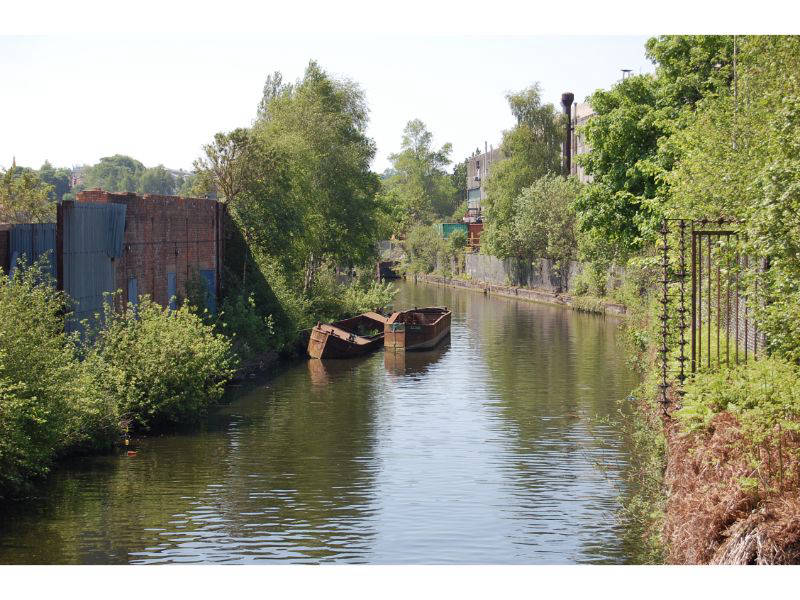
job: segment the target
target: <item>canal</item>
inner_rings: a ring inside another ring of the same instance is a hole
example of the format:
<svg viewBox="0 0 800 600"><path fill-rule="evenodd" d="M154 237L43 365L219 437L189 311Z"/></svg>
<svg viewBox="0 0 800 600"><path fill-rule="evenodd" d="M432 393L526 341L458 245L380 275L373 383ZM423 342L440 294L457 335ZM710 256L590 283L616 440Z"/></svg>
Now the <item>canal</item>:
<svg viewBox="0 0 800 600"><path fill-rule="evenodd" d="M79 459L56 470L32 500L3 508L0 517L0 563L188 563L313 562L396 563L627 563L633 554L615 514L630 458L625 434L615 422L621 400L638 382L617 342L618 321L556 307L486 296L479 292L401 282L395 307L445 305L453 310L451 337L433 351L395 355L381 351L362 359L347 361L298 361L261 385L251 386L211 416L200 429L138 441L136 457L117 455Z"/></svg>

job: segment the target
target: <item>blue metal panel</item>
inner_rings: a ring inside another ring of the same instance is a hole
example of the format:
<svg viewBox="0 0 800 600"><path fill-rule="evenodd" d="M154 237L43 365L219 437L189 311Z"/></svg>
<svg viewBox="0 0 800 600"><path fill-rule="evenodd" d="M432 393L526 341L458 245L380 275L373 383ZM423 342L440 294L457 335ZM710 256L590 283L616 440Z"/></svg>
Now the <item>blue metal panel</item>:
<svg viewBox="0 0 800 600"><path fill-rule="evenodd" d="M138 305L139 298L138 289L138 280L134 277L128 278L128 303L134 306Z"/></svg>
<svg viewBox="0 0 800 600"><path fill-rule="evenodd" d="M115 267L111 256L122 255L122 236L117 233L120 228L124 231L125 205L85 203L65 203L62 210L63 220L63 289L74 302L73 315L67 326L69 330L77 330L82 319L92 320L95 314L102 314L104 310L104 299L106 294L115 292Z"/></svg>
<svg viewBox="0 0 800 600"><path fill-rule="evenodd" d="M176 298L177 294L176 273L172 272L167 272L167 295L170 309L174 311L177 307L177 300Z"/></svg>
<svg viewBox="0 0 800 600"><path fill-rule="evenodd" d="M123 248L126 211L126 204L106 204L107 236L106 244L107 248L107 253L110 258L117 258L122 256Z"/></svg>
<svg viewBox="0 0 800 600"><path fill-rule="evenodd" d="M55 235L56 227L54 223L45 224L14 224L10 231L10 274L14 273L18 259L24 259L26 265L41 259L47 259L47 271L55 280L56 274L55 245Z"/></svg>
<svg viewBox="0 0 800 600"><path fill-rule="evenodd" d="M206 296L207 308L211 314L216 314L216 279L214 270L200 270L200 274L206 285Z"/></svg>

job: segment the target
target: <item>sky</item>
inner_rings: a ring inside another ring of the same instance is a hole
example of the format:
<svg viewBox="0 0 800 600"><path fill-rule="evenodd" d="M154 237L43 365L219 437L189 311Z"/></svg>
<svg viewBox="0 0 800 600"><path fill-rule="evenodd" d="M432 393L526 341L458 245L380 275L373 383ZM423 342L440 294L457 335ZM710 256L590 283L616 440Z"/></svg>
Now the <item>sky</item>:
<svg viewBox="0 0 800 600"><path fill-rule="evenodd" d="M623 67L638 73L654 70L643 51L647 36L531 35L527 36L443 35L277 33L209 34L91 34L63 36L0 36L0 71L4 74L0 97L0 165L8 167L15 156L18 165L37 167L47 160L57 167L96 163L103 155L127 154L150 166L189 169L215 132L251 125L267 74L278 70L290 81L299 78L311 58L334 76L351 78L362 86L371 111L368 134L376 141L377 153L372 166L378 173L390 166L388 155L399 150L403 128L408 121L419 117L433 134L435 146L451 142L453 162L462 160L478 148L501 143L502 132L514 124L504 95L540 82L544 101L559 107L561 92L571 91L580 102L598 88L608 88L619 80Z"/></svg>

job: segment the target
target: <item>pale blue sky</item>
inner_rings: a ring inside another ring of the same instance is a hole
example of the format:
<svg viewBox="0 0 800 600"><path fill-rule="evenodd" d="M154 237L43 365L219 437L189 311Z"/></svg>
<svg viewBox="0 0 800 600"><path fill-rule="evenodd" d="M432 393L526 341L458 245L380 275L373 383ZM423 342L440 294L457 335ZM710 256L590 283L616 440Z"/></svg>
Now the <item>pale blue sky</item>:
<svg viewBox="0 0 800 600"><path fill-rule="evenodd" d="M580 102L596 88L607 88L619 79L621 67L644 73L654 68L644 55L645 36L451 36L347 35L341 36L256 34L228 35L112 35L87 34L82 36L0 37L0 72L4 73L0 101L0 165L8 166L15 155L19 164L38 167L46 158L59 167L96 162L100 157L118 153L131 155L150 167L162 163L171 168L188 168L215 132L252 123L266 74L279 69L290 81L300 76L309 59L315 59L329 72L356 80L364 89L371 111L369 134L375 139L378 151L372 168L380 172L389 165L387 156L398 149L405 122L420 117L433 133L436 144L453 143L453 160L461 160L484 142L498 145L503 130L514 124L503 95L540 81L546 101L558 105L562 91L572 91Z"/></svg>

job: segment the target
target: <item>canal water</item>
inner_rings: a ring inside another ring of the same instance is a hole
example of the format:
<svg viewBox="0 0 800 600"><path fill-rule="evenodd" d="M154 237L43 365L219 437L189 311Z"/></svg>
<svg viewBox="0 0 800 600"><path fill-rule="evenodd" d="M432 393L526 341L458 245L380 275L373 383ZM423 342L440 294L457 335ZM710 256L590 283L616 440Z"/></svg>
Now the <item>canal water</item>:
<svg viewBox="0 0 800 600"><path fill-rule="evenodd" d="M381 350L367 358L345 361L299 361L262 385L253 386L214 414L200 430L137 441L137 456L119 455L81 459L56 470L33 500L0 509L0 563L258 563L262 562L443 563L626 563L633 555L615 515L630 457L624 433L612 418L637 380L617 343L618 321L556 307L486 296L479 292L401 282L395 307L445 305L453 310L451 337L433 351L395 355Z"/></svg>

